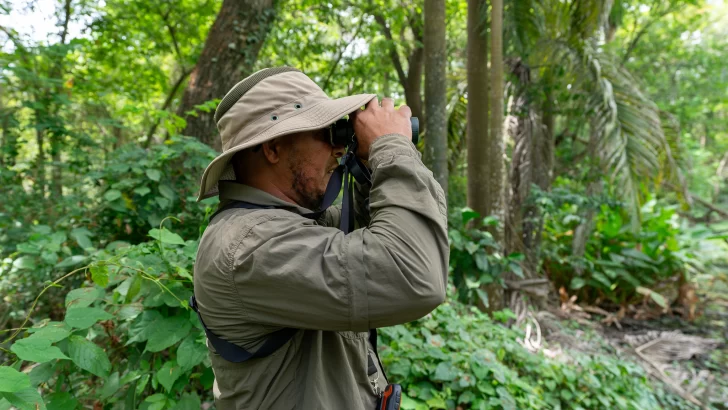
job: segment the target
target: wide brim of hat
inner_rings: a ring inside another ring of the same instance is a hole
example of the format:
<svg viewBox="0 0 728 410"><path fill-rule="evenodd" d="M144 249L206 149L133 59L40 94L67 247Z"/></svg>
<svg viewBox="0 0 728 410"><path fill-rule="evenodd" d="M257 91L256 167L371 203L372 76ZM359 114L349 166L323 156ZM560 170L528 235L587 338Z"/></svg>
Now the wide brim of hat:
<svg viewBox="0 0 728 410"><path fill-rule="evenodd" d="M263 132L248 139L242 144L230 148L215 158L206 168L201 179L201 187L197 201L218 195L218 180L232 180L236 179L230 160L238 152L284 135L320 129L329 126L346 115L365 105L374 98L376 94L359 94L336 99L324 100L297 114L281 121Z"/></svg>

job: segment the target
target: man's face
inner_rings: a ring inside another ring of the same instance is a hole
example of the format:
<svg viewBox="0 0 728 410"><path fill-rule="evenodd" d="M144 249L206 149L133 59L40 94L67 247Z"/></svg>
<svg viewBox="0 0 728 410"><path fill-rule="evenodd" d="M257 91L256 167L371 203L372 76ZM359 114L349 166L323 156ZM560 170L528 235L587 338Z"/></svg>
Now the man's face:
<svg viewBox="0 0 728 410"><path fill-rule="evenodd" d="M291 191L295 201L300 205L312 210L317 210L322 203L327 185L335 169L338 165L338 159L344 155L346 149L342 146L332 146L329 142L328 129L324 129L302 133L291 136L286 156L282 161L288 168L292 182Z"/></svg>

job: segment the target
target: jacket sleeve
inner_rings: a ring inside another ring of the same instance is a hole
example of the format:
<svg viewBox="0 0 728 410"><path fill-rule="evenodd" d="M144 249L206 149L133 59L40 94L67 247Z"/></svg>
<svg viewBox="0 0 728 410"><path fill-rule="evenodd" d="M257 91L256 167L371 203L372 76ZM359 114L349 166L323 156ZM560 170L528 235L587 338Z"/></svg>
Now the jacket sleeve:
<svg viewBox="0 0 728 410"><path fill-rule="evenodd" d="M422 162L413 144L402 136L388 135L379 138L372 144L370 155L373 177L370 199L371 220L368 226L345 235L336 228L324 226L282 210L262 219L245 234L232 256L231 266L233 282L247 320L277 326L336 331L350 330L358 331L404 323L424 316L444 301L447 282L449 252L445 197L442 189Z"/></svg>

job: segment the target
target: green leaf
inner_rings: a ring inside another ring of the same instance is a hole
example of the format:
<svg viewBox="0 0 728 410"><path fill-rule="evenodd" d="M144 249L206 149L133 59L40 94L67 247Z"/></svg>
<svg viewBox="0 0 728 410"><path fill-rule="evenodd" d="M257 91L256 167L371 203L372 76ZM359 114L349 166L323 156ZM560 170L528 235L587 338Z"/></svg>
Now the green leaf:
<svg viewBox="0 0 728 410"><path fill-rule="evenodd" d="M70 309L82 307L86 307L90 305L95 301L102 298L102 294L101 291L94 287L88 287L71 290L66 296L65 303L66 309Z"/></svg>
<svg viewBox="0 0 728 410"><path fill-rule="evenodd" d="M489 307L489 299L487 293L482 290L482 289L479 288L475 290L479 298L483 304L486 308Z"/></svg>
<svg viewBox="0 0 728 410"><path fill-rule="evenodd" d="M83 307L81 308L75 308L67 311L64 321L71 327L79 329L85 329L92 326L99 321L111 319L113 316L102 309L97 307Z"/></svg>
<svg viewBox="0 0 728 410"><path fill-rule="evenodd" d="M120 198L121 198L122 194L119 190L114 189L110 189L104 194L104 198L109 202L112 202Z"/></svg>
<svg viewBox="0 0 728 410"><path fill-rule="evenodd" d="M124 305L115 315L118 320L131 320L137 317L143 311L143 307L139 304L131 304L129 305Z"/></svg>
<svg viewBox="0 0 728 410"><path fill-rule="evenodd" d="M483 272L487 272L489 267L489 263L485 251L481 250L474 254L476 265L479 270Z"/></svg>
<svg viewBox="0 0 728 410"><path fill-rule="evenodd" d="M169 231L165 228L162 228L161 233L161 239L160 238L160 230L156 228L149 230L149 236L166 244L171 244L184 245L185 243L183 239L178 235Z"/></svg>
<svg viewBox="0 0 728 410"><path fill-rule="evenodd" d="M160 410L164 409L167 403L167 398L163 393L158 393L151 396L147 397L144 402L150 404L145 408L148 410Z"/></svg>
<svg viewBox="0 0 728 410"><path fill-rule="evenodd" d="M189 370L204 360L204 359L208 354L208 348L202 343L196 342L196 336L193 334L184 339L184 340L179 346L177 350L177 362L183 371Z"/></svg>
<svg viewBox="0 0 728 410"><path fill-rule="evenodd" d="M33 367L29 374L31 386L36 387L42 383L47 382L55 374L54 365L58 362L53 363L47 362Z"/></svg>
<svg viewBox="0 0 728 410"><path fill-rule="evenodd" d="M513 273L520 278L525 278L522 268L518 263L510 263L510 267Z"/></svg>
<svg viewBox="0 0 728 410"><path fill-rule="evenodd" d="M5 366L0 366L0 392L5 392L12 393L21 391L30 387L31 386L29 376L16 370L13 368Z"/></svg>
<svg viewBox="0 0 728 410"><path fill-rule="evenodd" d="M449 362L440 362L436 368L433 376L433 380L442 381L452 381L457 377L458 373L457 369Z"/></svg>
<svg viewBox="0 0 728 410"><path fill-rule="evenodd" d="M402 395L400 407L403 410L422 410L420 409L428 410L429 406L418 400L413 399L408 396L403 391Z"/></svg>
<svg viewBox="0 0 728 410"><path fill-rule="evenodd" d="M475 211L468 207L464 207L461 212L463 225L467 223L471 220L479 217L480 215L479 213Z"/></svg>
<svg viewBox="0 0 728 410"><path fill-rule="evenodd" d="M76 228L72 230L71 235L76 241L82 249L86 249L93 248L93 245L89 237L92 234L85 228Z"/></svg>
<svg viewBox="0 0 728 410"><path fill-rule="evenodd" d="M642 287L641 286L636 288L637 292L643 295L649 296L654 302L664 309L667 307L667 303L664 297L660 294L648 288Z"/></svg>
<svg viewBox="0 0 728 410"><path fill-rule="evenodd" d="M59 268L63 268L75 266L83 262L88 258L87 256L79 255L74 255L65 259L59 263L54 266L54 267Z"/></svg>
<svg viewBox="0 0 728 410"><path fill-rule="evenodd" d="M161 385L165 388L167 392L170 392L174 383L183 373L183 371L179 365L173 360L165 363L162 368L158 371L156 375L157 379Z"/></svg>
<svg viewBox="0 0 728 410"><path fill-rule="evenodd" d="M3 397L19 410L45 410L46 408L45 404L41 396L35 388L31 387L15 392L2 393Z"/></svg>
<svg viewBox="0 0 728 410"><path fill-rule="evenodd" d="M62 340L66 338L70 335L69 329L65 323L61 322L50 322L45 326L41 328L34 328L35 330L30 338L43 339L47 340L51 343L55 343Z"/></svg>
<svg viewBox="0 0 728 410"><path fill-rule="evenodd" d="M79 403L70 393L66 392L57 392L46 396L47 406L48 410L74 410L79 407Z"/></svg>
<svg viewBox="0 0 728 410"><path fill-rule="evenodd" d="M175 344L184 338L190 332L191 324L187 317L176 316L166 318L162 320L154 322L154 327L149 330L149 336L145 351L158 352L167 348Z"/></svg>
<svg viewBox="0 0 728 410"><path fill-rule="evenodd" d="M104 350L92 342L80 336L73 335L69 338L68 351L72 361L80 368L100 377L106 377L111 369L111 364Z"/></svg>
<svg viewBox="0 0 728 410"><path fill-rule="evenodd" d="M583 287L586 283L584 279L580 277L573 277L570 283L570 288L574 290L577 290Z"/></svg>
<svg viewBox="0 0 728 410"><path fill-rule="evenodd" d="M151 192L151 189L148 187L146 186L143 186L135 188L133 192L141 196L144 196Z"/></svg>
<svg viewBox="0 0 728 410"><path fill-rule="evenodd" d="M201 407L201 402L199 397L194 393L184 393L181 398L176 405L172 410L199 410Z"/></svg>
<svg viewBox="0 0 728 410"><path fill-rule="evenodd" d="M162 175L160 171L156 169L147 169L146 172L147 177L156 182L160 181L161 175Z"/></svg>
<svg viewBox="0 0 728 410"><path fill-rule="evenodd" d="M20 359L39 363L47 362L56 359L70 359L65 355L64 355L58 347L52 346L50 341L46 339L31 337L19 340L11 345L11 351L15 353Z"/></svg>
<svg viewBox="0 0 728 410"><path fill-rule="evenodd" d="M107 265L103 263L98 263L90 267L90 270L93 282L99 286L104 287L104 288L108 285L109 281L109 270Z"/></svg>
<svg viewBox="0 0 728 410"><path fill-rule="evenodd" d="M175 194L173 190L167 185L161 185L157 187L160 193L160 194L171 201L175 199Z"/></svg>
<svg viewBox="0 0 728 410"><path fill-rule="evenodd" d="M106 380L103 387L100 392L100 399L105 400L110 397L119 390L120 386L120 378L118 372L114 372Z"/></svg>

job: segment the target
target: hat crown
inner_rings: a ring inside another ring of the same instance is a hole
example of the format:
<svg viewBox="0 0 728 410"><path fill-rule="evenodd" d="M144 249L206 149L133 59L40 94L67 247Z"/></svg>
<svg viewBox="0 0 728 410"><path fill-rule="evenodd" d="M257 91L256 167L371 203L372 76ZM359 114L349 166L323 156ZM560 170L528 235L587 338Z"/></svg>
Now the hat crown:
<svg viewBox="0 0 728 410"><path fill-rule="evenodd" d="M223 151L249 142L268 128L283 120L303 111L314 103L329 99L320 87L306 75L295 68L286 67L260 70L237 84L226 94L216 110L215 117L222 141Z"/></svg>

